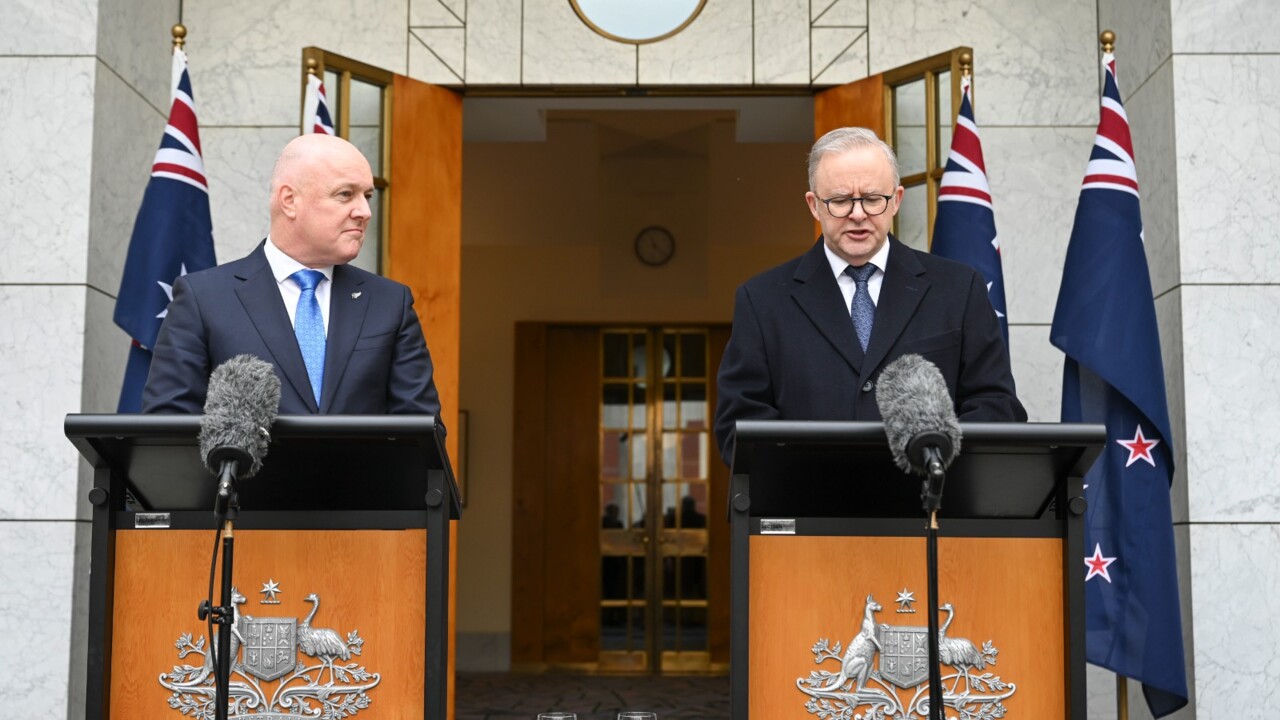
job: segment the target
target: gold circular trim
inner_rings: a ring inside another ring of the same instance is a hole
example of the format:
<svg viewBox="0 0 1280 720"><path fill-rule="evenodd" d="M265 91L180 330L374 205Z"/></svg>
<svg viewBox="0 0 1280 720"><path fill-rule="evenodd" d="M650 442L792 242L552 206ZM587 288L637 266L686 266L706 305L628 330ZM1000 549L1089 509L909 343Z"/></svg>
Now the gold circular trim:
<svg viewBox="0 0 1280 720"><path fill-rule="evenodd" d="M672 30L660 36L638 40L615 35L601 28L589 19L579 5L577 0L569 0L571 6L582 22L598 34L608 39L621 43L639 45L654 43L667 39L681 32L699 16L706 4L707 0L699 0L698 5L685 21Z"/></svg>

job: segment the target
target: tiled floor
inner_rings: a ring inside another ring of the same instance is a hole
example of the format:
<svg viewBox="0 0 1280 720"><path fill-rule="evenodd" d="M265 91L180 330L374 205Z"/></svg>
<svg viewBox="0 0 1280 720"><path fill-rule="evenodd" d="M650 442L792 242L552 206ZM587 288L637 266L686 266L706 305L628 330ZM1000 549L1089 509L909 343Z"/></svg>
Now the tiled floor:
<svg viewBox="0 0 1280 720"><path fill-rule="evenodd" d="M657 713L659 720L723 720L729 716L728 677L640 677L458 673L457 678L456 720L533 720L538 713L553 710L576 712L579 720L614 720L620 710L645 710Z"/></svg>

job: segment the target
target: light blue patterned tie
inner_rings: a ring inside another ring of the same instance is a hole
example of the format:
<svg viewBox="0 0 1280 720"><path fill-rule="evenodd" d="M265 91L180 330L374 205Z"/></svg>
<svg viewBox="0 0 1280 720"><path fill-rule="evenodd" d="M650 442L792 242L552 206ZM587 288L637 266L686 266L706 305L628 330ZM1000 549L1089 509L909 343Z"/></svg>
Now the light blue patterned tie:
<svg viewBox="0 0 1280 720"><path fill-rule="evenodd" d="M844 271L854 279L856 288L851 304L850 312L862 351L866 351L872 331L876 307L870 295L868 287L868 281L877 268L871 262L859 267L849 266Z"/></svg>
<svg viewBox="0 0 1280 720"><path fill-rule="evenodd" d="M295 332L316 402L319 407L324 373L326 338L324 323L319 304L314 290L325 277L319 270L301 269L289 276L302 289L295 315Z"/></svg>

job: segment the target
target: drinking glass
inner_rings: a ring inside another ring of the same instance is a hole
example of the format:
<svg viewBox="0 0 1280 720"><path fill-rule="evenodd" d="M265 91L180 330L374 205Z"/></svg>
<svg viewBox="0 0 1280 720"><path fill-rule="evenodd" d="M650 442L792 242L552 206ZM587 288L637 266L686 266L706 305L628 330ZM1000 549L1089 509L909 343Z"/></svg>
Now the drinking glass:
<svg viewBox="0 0 1280 720"><path fill-rule="evenodd" d="M567 712L560 712L551 712L541 713L537 716L537 720L577 720L577 716L575 713Z"/></svg>
<svg viewBox="0 0 1280 720"><path fill-rule="evenodd" d="M657 716L656 713L639 711L626 711L618 713L617 720L657 720Z"/></svg>

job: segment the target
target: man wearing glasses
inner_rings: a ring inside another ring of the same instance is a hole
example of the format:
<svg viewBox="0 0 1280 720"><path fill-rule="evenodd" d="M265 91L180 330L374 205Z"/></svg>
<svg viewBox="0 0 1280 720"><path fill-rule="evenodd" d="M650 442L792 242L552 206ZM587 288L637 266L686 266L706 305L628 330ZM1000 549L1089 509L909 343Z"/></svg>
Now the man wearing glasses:
<svg viewBox="0 0 1280 720"><path fill-rule="evenodd" d="M1028 415L1016 396L1008 350L981 276L968 266L911 249L888 232L904 195L893 150L866 128L841 128L827 133L814 144L809 156L809 191L805 196L810 212L820 224L824 234L806 254L752 278L738 288L731 336L719 370L715 433L726 464L731 458L736 420L881 420L874 393L877 375L889 362L904 354L917 353L938 366L946 380L960 421L1025 421Z"/></svg>

